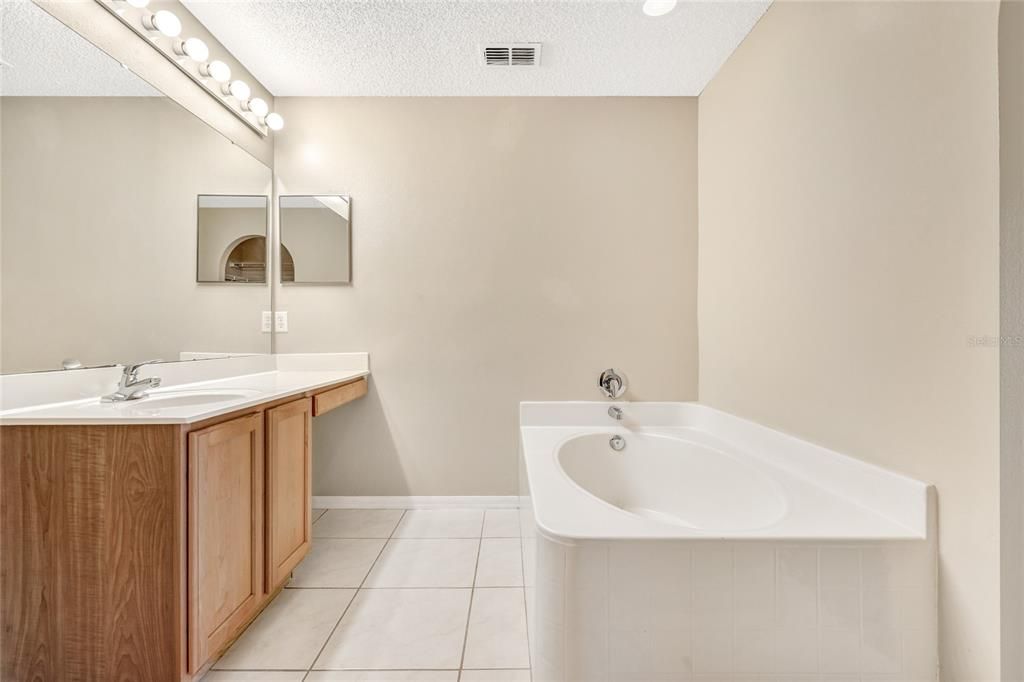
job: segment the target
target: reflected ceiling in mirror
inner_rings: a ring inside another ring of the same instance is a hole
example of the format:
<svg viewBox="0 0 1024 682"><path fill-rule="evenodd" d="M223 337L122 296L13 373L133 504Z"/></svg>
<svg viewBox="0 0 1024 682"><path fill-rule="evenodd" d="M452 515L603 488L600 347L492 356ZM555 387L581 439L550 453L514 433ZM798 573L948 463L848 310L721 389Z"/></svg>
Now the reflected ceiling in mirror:
<svg viewBox="0 0 1024 682"><path fill-rule="evenodd" d="M350 197L342 195L291 195L279 197L281 245L281 283L332 284L346 284L351 282L351 252Z"/></svg>

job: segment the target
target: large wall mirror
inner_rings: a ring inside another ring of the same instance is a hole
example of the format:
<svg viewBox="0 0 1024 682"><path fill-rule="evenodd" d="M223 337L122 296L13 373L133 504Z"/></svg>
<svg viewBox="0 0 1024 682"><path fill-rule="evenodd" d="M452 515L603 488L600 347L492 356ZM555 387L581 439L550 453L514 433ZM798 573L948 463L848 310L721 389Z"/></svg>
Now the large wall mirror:
<svg viewBox="0 0 1024 682"><path fill-rule="evenodd" d="M280 220L280 275L282 283L346 284L351 282L351 251L350 198L342 195L279 196Z"/></svg>
<svg viewBox="0 0 1024 682"><path fill-rule="evenodd" d="M73 358L88 366L158 358L177 360L182 352L270 353L270 334L261 332L261 311L271 310L266 271L253 274L260 250L266 255L266 217L250 234L263 237L262 244L240 240L217 266L214 281L252 280L253 286L217 286L195 281L200 250L200 195L246 197L244 206L225 207L227 211L259 212L258 199L271 195L272 171L31 2L0 2L4 67L0 81L0 188L3 198L0 219L0 371L7 373L61 368L63 359Z"/></svg>

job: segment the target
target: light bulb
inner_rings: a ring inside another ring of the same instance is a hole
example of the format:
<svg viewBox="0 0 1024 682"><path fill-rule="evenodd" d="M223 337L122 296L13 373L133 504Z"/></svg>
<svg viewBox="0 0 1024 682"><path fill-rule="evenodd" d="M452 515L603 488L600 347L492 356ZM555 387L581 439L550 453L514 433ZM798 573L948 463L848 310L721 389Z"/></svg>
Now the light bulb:
<svg viewBox="0 0 1024 682"><path fill-rule="evenodd" d="M268 128L275 131L281 130L284 126L284 120L282 116L275 112L273 112L266 115L265 122Z"/></svg>
<svg viewBox="0 0 1024 682"><path fill-rule="evenodd" d="M662 16L672 11L677 6L677 0L646 0L643 5L643 11L646 15L654 17Z"/></svg>
<svg viewBox="0 0 1024 682"><path fill-rule="evenodd" d="M232 81L223 88L224 94L228 94L234 97L241 102L248 100L251 95L250 87L243 81L239 80Z"/></svg>
<svg viewBox="0 0 1024 682"><path fill-rule="evenodd" d="M266 101L260 98L252 98L246 105L247 108L258 117L262 118L266 116L269 111L269 107Z"/></svg>
<svg viewBox="0 0 1024 682"><path fill-rule="evenodd" d="M209 49L205 43L199 38L192 37L182 41L176 41L174 45L174 50L177 55L186 56L197 62L205 62L209 56Z"/></svg>
<svg viewBox="0 0 1024 682"><path fill-rule="evenodd" d="M212 78L219 83L225 83L229 81L231 77L231 68L225 63L218 60L214 60L206 64L200 65L199 69L201 74Z"/></svg>
<svg viewBox="0 0 1024 682"><path fill-rule="evenodd" d="M127 4L131 6L139 9L144 8L148 5L150 0L126 0Z"/></svg>
<svg viewBox="0 0 1024 682"><path fill-rule="evenodd" d="M148 15L142 19L143 26L152 31L157 31L165 36L173 38L178 36L181 32L182 26L178 17L168 10L159 10L154 14Z"/></svg>

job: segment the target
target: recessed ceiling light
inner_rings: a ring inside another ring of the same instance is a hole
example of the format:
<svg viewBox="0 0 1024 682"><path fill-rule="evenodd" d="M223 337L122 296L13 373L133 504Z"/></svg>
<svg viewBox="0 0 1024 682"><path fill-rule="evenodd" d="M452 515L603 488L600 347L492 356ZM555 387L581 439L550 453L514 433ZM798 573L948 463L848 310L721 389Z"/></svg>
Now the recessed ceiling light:
<svg viewBox="0 0 1024 682"><path fill-rule="evenodd" d="M677 6L677 0L645 0L643 7L643 11L646 15L654 17L662 16L672 11Z"/></svg>

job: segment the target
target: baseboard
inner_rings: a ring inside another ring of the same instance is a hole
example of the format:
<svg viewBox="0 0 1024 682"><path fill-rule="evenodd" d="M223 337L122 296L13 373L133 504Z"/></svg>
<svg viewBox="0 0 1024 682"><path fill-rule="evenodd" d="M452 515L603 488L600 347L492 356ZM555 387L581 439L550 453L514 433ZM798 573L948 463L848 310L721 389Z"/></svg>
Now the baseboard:
<svg viewBox="0 0 1024 682"><path fill-rule="evenodd" d="M476 508L483 509L518 508L518 496L313 496L313 507L319 509L420 509L443 508Z"/></svg>

